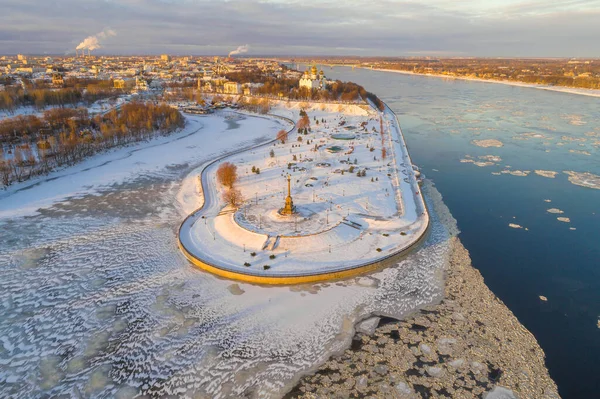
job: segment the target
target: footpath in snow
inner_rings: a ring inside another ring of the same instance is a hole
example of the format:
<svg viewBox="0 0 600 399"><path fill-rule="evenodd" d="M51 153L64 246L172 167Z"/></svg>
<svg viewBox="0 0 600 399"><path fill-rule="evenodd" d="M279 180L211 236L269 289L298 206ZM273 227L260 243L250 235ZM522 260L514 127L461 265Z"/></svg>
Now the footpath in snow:
<svg viewBox="0 0 600 399"><path fill-rule="evenodd" d="M335 112L314 106L307 110L311 121L311 130L307 135L292 131L285 145L279 142L256 146L204 165L189 175L178 197L185 204L189 204L198 190L199 174L202 182L203 206L195 211L184 205L191 213L180 228L180 245L194 258L219 269L240 274L269 277L286 277L329 273L363 267L411 248L424 235L430 221L419 187L417 173L413 168L397 119L390 109L382 113L353 108L350 112ZM222 198L226 188L217 182L216 171L223 161L237 165L239 178L236 187L245 199L239 208L229 208ZM283 216L278 211L283 207L288 174L292 181L292 196L298 212L291 216ZM273 113L292 118L300 109L276 108ZM258 167L260 174L251 172ZM384 133L378 132L383 124Z"/></svg>

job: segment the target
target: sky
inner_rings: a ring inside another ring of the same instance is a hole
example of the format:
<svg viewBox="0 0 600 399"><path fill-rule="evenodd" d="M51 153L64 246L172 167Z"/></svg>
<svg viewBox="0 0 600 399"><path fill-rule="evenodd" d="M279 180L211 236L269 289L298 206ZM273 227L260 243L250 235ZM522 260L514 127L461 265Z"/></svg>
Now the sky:
<svg viewBox="0 0 600 399"><path fill-rule="evenodd" d="M103 32L93 54L125 54L223 55L243 44L250 46L247 55L290 55L422 56L581 57L600 57L600 0L426 0L416 1L394 0L91 0L0 0L0 54L65 54L71 52L85 39Z"/></svg>

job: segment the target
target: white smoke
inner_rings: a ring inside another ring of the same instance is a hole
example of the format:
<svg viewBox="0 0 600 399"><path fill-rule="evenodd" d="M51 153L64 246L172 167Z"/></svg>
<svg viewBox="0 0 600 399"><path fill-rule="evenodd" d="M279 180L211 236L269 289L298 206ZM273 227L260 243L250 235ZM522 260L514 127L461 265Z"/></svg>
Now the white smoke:
<svg viewBox="0 0 600 399"><path fill-rule="evenodd" d="M106 28L101 32L93 36L89 36L82 41L76 48L76 50L86 50L90 51L98 49L102 47L101 44L102 41L109 37L116 36L116 32L110 28Z"/></svg>
<svg viewBox="0 0 600 399"><path fill-rule="evenodd" d="M233 55L245 53L249 50L249 45L241 45L243 46L239 46L236 50L231 51L228 55L228 57L231 57Z"/></svg>

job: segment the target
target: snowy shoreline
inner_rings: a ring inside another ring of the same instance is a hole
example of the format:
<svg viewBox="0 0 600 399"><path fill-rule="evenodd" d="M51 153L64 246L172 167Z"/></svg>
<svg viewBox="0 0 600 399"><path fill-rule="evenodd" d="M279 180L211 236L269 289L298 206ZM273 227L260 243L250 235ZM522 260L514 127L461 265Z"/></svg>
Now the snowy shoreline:
<svg viewBox="0 0 600 399"><path fill-rule="evenodd" d="M399 208L403 213L394 220L387 220L383 225L376 217L365 214L365 210L353 209L336 227L298 236L287 236L279 230L269 231L251 231L237 223L237 219L222 210L227 205L221 202L216 185L212 184L219 162L226 159L245 169L264 158L256 150L267 145L272 145L275 140L237 151L227 156L214 160L201 169L202 206L191 213L183 222L179 230L179 244L187 258L198 267L229 278L268 284L288 284L344 277L382 266L410 250L421 241L429 226L429 218L404 140L395 114L388 108L381 115L389 126L390 159L397 164L394 168L398 174L403 171L407 178L390 178L392 191L401 190L398 196L384 196L396 212L396 200L403 201ZM259 164L263 171L260 188L247 176L242 178L238 185L245 198L262 187L274 187L273 180L280 178L278 168ZM190 192L196 190L195 179L189 178L179 198L191 198ZM268 210L277 208L262 194L260 200L269 206L261 211L264 221ZM381 237L388 237L397 233L398 238L395 244L381 242ZM335 174L326 176L329 187L335 186L337 179ZM247 251L255 254L243 264L239 257ZM315 206L309 199L304 197L304 207L319 207L320 199ZM359 193L352 194L352 188L344 186L347 195L357 195L354 206L358 203ZM249 266L253 264L267 263L269 268L262 269ZM351 243L357 251L338 251ZM295 188L295 196L302 194L302 184ZM322 142L334 127L328 128L324 130ZM378 201L371 197L370 202L372 207L377 206ZM342 199L344 189L339 187L340 195L338 199ZM313 177L321 172L309 170ZM328 217L330 221L336 215L333 211ZM313 110L320 118L324 116ZM332 190L327 195L336 195ZM275 192L266 195L272 198ZM371 185L377 184L371 179Z"/></svg>
<svg viewBox="0 0 600 399"><path fill-rule="evenodd" d="M441 78L457 80L463 80L472 82L489 83L501 84L510 86L536 89L570 94L581 95L591 97L600 97L600 90L590 89L582 89L559 86L555 86L532 84L521 82L515 82L504 80L481 79L466 77L442 75L443 74L426 74L400 70L386 69L359 67L363 69L384 72L398 73L407 75L422 76L437 78Z"/></svg>
<svg viewBox="0 0 600 399"><path fill-rule="evenodd" d="M352 347L332 357L315 369L300 378L283 398L287 399L325 397L387 397L416 398L423 394L446 391L450 397L471 398L479 397L498 398L560 398L556 384L552 379L545 364L545 354L533 334L523 326L508 307L491 292L480 273L472 264L471 258L457 236L456 223L433 184L426 182L424 189L432 206L432 212L441 219L435 222L443 225L451 232L449 261L444 268L444 292L441 300L399 319L374 315L356 324Z"/></svg>

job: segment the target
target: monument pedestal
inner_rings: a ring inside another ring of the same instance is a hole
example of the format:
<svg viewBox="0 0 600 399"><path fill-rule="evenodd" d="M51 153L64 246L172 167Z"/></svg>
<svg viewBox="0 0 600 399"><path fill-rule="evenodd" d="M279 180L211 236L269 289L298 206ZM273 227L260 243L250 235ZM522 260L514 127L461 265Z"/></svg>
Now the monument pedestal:
<svg viewBox="0 0 600 399"><path fill-rule="evenodd" d="M285 215L291 215L295 213L296 213L296 211L291 195L291 186L290 179L291 179L290 175L287 176L288 188L288 194L285 200L285 207L280 210L280 214Z"/></svg>

